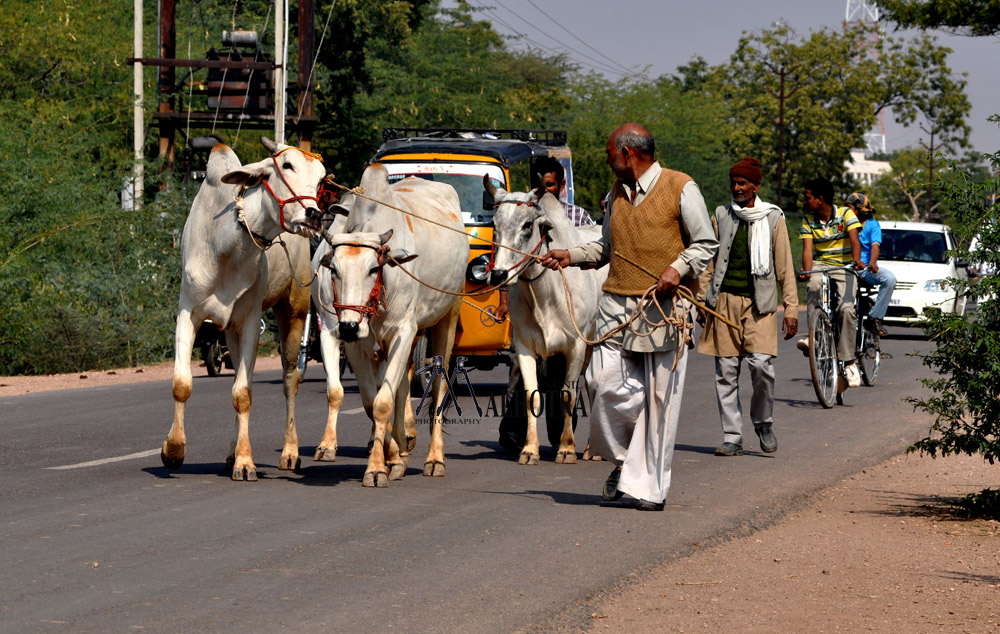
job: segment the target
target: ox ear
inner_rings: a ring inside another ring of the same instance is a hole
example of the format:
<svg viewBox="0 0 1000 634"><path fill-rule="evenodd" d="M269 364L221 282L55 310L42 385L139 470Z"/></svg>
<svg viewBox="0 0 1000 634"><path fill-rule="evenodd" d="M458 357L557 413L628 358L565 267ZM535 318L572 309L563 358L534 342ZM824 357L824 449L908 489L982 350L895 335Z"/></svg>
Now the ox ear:
<svg viewBox="0 0 1000 634"><path fill-rule="evenodd" d="M388 255L389 257L387 262L390 266L394 266L408 262L418 257L418 254L406 250L401 248L390 250Z"/></svg>
<svg viewBox="0 0 1000 634"><path fill-rule="evenodd" d="M279 149L278 144L273 141L269 138L265 136L261 136L260 141L265 148L272 154L276 153Z"/></svg>
<svg viewBox="0 0 1000 634"><path fill-rule="evenodd" d="M539 233L543 236L550 233L554 226L553 222L545 215L541 215L538 220L538 225Z"/></svg>
<svg viewBox="0 0 1000 634"><path fill-rule="evenodd" d="M236 170L231 171L222 176L221 181L227 184L236 184L248 187L253 187L259 184L270 173L262 161L257 163L244 166Z"/></svg>
<svg viewBox="0 0 1000 634"><path fill-rule="evenodd" d="M332 213L336 215L349 216L351 209L347 206L341 203L339 203L328 206L326 211L329 213Z"/></svg>

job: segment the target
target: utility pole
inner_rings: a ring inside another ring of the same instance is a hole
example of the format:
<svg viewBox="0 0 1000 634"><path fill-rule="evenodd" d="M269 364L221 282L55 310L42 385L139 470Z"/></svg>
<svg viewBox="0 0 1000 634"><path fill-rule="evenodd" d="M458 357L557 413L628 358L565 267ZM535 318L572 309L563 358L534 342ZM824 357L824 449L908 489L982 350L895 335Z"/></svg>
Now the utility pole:
<svg viewBox="0 0 1000 634"><path fill-rule="evenodd" d="M142 203L144 170L143 162L144 118L143 102L144 98L143 83L143 65L141 61L135 61L134 68L134 167L131 186L132 202L132 210L140 209ZM134 0L134 56L136 60L141 60L143 56L143 11L142 0Z"/></svg>
<svg viewBox="0 0 1000 634"><path fill-rule="evenodd" d="M765 85L765 90L772 96L778 99L779 105L779 114L776 122L778 129L778 148L777 171L777 205L782 208L783 196L783 164L785 119L784 115L786 102L801 88L801 84L795 86L790 92L786 92L786 78L792 75L800 68L801 63L789 69L783 64L777 68L770 64L764 63L771 72L779 76L779 89L777 93Z"/></svg>
<svg viewBox="0 0 1000 634"><path fill-rule="evenodd" d="M275 60L274 82L275 98L275 142L283 144L285 140L286 86L287 68L287 48L285 40L285 21L287 17L287 0L277 0L275 10L275 50L274 54Z"/></svg>

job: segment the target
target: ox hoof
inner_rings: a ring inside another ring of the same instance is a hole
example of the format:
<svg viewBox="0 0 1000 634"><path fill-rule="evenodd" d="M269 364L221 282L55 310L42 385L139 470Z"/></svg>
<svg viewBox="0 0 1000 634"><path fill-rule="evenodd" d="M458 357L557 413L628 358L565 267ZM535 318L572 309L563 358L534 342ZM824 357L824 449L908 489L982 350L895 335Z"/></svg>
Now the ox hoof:
<svg viewBox="0 0 1000 634"><path fill-rule="evenodd" d="M282 456L279 461L278 468L281 470L285 470L298 471L301 466L301 458L296 454L295 456Z"/></svg>
<svg viewBox="0 0 1000 634"><path fill-rule="evenodd" d="M416 436L406 436L406 449L408 453L414 450L416 443Z"/></svg>
<svg viewBox="0 0 1000 634"><path fill-rule="evenodd" d="M558 464L574 464L578 461L575 452L575 451L564 450L558 452L554 461Z"/></svg>
<svg viewBox="0 0 1000 634"><path fill-rule="evenodd" d="M423 475L433 477L445 477L445 465L442 461L429 461L425 463L424 468Z"/></svg>
<svg viewBox="0 0 1000 634"><path fill-rule="evenodd" d="M172 452L168 449L168 445L165 441L163 448L161 450L161 461L165 467L172 470L176 470L180 468L184 462L185 454L183 447Z"/></svg>
<svg viewBox="0 0 1000 634"><path fill-rule="evenodd" d="M390 465L389 480L399 480L404 477L407 466L406 464L399 463Z"/></svg>
<svg viewBox="0 0 1000 634"><path fill-rule="evenodd" d="M362 483L362 486L367 487L384 488L388 487L388 477L385 471L372 472L370 471L365 473Z"/></svg>
<svg viewBox="0 0 1000 634"><path fill-rule="evenodd" d="M337 447L323 447L321 446L316 449L314 456L314 461L335 462L336 460L336 455Z"/></svg>
<svg viewBox="0 0 1000 634"><path fill-rule="evenodd" d="M518 463L521 465L539 465L539 455L535 453L522 452L519 457Z"/></svg>
<svg viewBox="0 0 1000 634"><path fill-rule="evenodd" d="M231 479L234 481L247 481L252 482L258 480L256 469L254 465L247 465L249 466L235 467L232 472Z"/></svg>

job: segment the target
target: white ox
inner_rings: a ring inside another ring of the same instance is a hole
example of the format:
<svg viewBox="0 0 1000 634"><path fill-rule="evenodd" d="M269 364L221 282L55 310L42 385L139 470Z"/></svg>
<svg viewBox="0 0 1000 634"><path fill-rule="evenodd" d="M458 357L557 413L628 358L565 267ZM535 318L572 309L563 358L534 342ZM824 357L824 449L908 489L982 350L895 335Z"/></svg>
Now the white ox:
<svg viewBox="0 0 1000 634"><path fill-rule="evenodd" d="M326 237L334 249L330 258L330 275L336 288L339 338L346 343L363 399L375 423L373 443L362 485L386 487L389 480L402 477L408 464L410 444L406 436L409 384L408 375L417 331L429 329L433 355L442 357L446 368L453 346L461 298L422 285L401 270L401 263L412 276L439 289L455 293L462 292L469 251L458 195L450 185L410 177L390 186L385 168L377 163L367 167L361 182L366 197L357 196L350 209L338 206L339 212L348 214L345 233ZM446 387L443 380L436 380L432 404L433 426L423 473L427 476L445 475L442 416L435 413L443 400ZM372 201L368 198L408 211L412 216Z"/></svg>
<svg viewBox="0 0 1000 634"><path fill-rule="evenodd" d="M589 347L574 330L560 273L543 268L535 259L497 246L489 284L496 286L505 283L509 286L509 318L513 324L512 338L527 397L528 428L524 447L519 457L519 463L533 465L539 462L539 444L536 413L541 411L535 357L544 359L561 352L567 359L562 403L564 423L555 462L567 464L576 463L575 440L572 425L572 417L578 392L578 380L591 355ZM495 188L487 176L483 184L498 206L494 218L494 242L536 255L555 249L569 248L600 238L600 228L578 228L567 218L562 206L550 193L539 197L538 191L509 193ZM594 339L598 301L608 269L584 270L574 267L564 270L571 293L575 318L582 334L589 339ZM550 402L547 407L558 406Z"/></svg>
<svg viewBox="0 0 1000 634"><path fill-rule="evenodd" d="M333 306L336 300L329 267L331 246L325 239L316 247L311 264L311 269L318 272L312 283L312 301L316 309L324 367L327 377L328 416L324 434L314 454L314 461L335 461L338 446L336 429L338 414L343 402L344 394L340 373L340 343L337 333L339 323L336 310ZM341 233L346 223L346 216L336 215L328 230L331 235ZM350 208L353 200L353 194L347 194L340 199L341 208ZM352 362L352 367L362 364L362 360L358 359ZM370 415L370 397L367 401Z"/></svg>
<svg viewBox="0 0 1000 634"><path fill-rule="evenodd" d="M182 280L176 328L173 391L175 406L174 420L160 454L164 465L175 470L183 464L186 447L184 425L185 405L192 391L190 364L195 329L207 318L224 330L236 370L231 399L237 414L233 441L226 465L233 480L257 480L256 467L252 459L248 428L252 383L262 309L273 308L277 317L282 347L283 384L286 401L286 427L279 469L295 469L300 465L294 410L299 377L296 366L299 343L309 304L309 290L295 282L309 280L309 246L306 237L319 231L321 214L316 205L317 188L326 173L319 157L262 137L261 141L272 154L269 158L243 167L232 149L221 143L211 149L205 179L193 203L184 228L182 243ZM266 251L261 249L285 231L300 235L283 235L287 251L278 244ZM233 196L242 191L244 224Z"/></svg>

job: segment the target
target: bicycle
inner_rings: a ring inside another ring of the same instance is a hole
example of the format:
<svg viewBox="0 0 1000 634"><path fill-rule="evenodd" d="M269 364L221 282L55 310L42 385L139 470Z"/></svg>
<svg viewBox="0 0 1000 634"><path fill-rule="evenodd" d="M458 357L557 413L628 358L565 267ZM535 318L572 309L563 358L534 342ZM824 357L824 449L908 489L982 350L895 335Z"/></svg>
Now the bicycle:
<svg viewBox="0 0 1000 634"><path fill-rule="evenodd" d="M840 335L840 321L835 314L840 299L836 287L830 284L830 274L837 271L848 271L856 277L854 308L857 315L855 333L855 361L859 368L865 386L873 386L877 380L881 360L880 341L878 330L869 315L873 303L874 287L861 283L860 273L849 264L844 266L818 270L799 271L799 275L810 274L819 274L823 276L820 293L820 305L809 323L809 354L810 368L813 384L818 400L824 408L832 408L834 404L844 405L844 393L848 386L845 370L848 361L837 358L837 341Z"/></svg>

